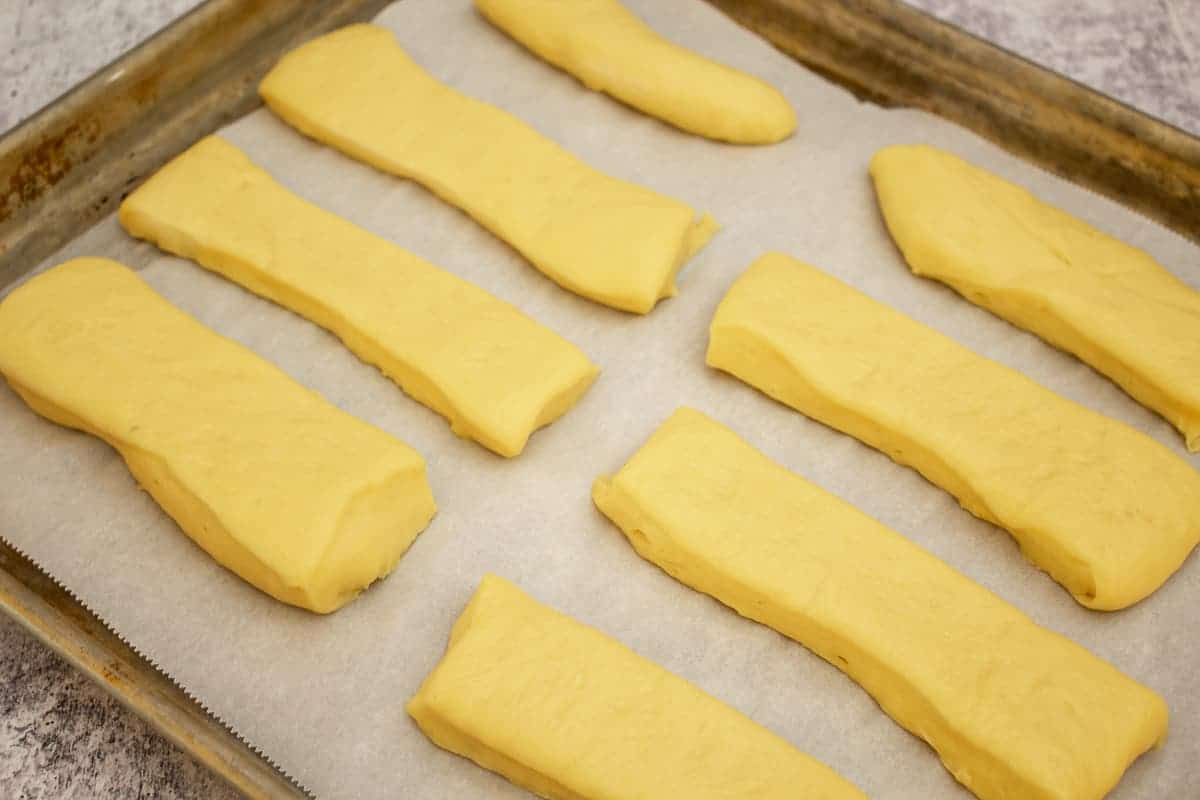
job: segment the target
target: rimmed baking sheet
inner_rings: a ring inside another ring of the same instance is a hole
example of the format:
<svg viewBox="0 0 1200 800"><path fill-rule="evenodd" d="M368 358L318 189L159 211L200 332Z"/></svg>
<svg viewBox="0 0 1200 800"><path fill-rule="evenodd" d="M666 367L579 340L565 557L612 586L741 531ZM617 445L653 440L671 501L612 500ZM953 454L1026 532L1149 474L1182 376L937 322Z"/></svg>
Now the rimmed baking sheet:
<svg viewBox="0 0 1200 800"><path fill-rule="evenodd" d="M601 169L643 183L713 213L725 228L683 274L680 295L643 319L596 306L559 290L478 226L415 185L391 179L304 139L260 109L221 132L296 192L503 296L578 344L604 369L598 383L569 415L534 437L525 455L507 462L451 435L445 423L356 359L326 332L194 266L128 239L110 217L67 245L51 262L79 254L108 255L136 267L159 291L212 327L248 345L342 407L394 433L424 454L441 511L392 576L338 614L322 618L282 606L243 584L194 547L135 485L117 456L99 442L37 419L7 388L0 392L0 500L4 539L30 556L181 686L302 784L322 797L421 796L524 796L504 781L429 745L403 713L403 704L441 654L451 624L485 570L511 577L536 596L611 634L742 710L880 798L965 797L928 748L896 726L849 680L799 646L683 587L641 560L589 503L590 480L615 469L678 404L694 405L721 420L779 461L858 505L1047 624L1075 639L1165 695L1172 708L1172 736L1165 747L1135 763L1114 797L1178 796L1199 778L1200 702L1192 669L1200 636L1189 618L1200 579L1192 559L1160 592L1131 610L1105 615L1087 611L1021 558L1007 535L972 518L914 473L702 366L707 323L724 290L754 257L773 248L801 257L1077 401L1137 426L1190 460L1175 432L1090 369L932 284L911 277L883 230L866 175L867 158L880 145L920 140L944 146L1037 190L1039 194L1150 253L1191 285L1200 286L1200 252L1183 238L1093 193L1065 183L932 115L868 104L807 71L710 7L687 0L631 2L636 11L679 42L765 77L787 93L801 117L798 135L778 147L741 149L686 136L590 92L523 51L481 20L465 1L406 0L381 17L420 64L462 90L515 112Z"/></svg>

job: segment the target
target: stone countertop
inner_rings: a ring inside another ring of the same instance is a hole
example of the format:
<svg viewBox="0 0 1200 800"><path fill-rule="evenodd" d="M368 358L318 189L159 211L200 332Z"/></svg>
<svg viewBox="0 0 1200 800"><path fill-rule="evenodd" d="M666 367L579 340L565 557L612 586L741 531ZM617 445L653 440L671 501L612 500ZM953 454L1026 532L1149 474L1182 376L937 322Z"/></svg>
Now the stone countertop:
<svg viewBox="0 0 1200 800"><path fill-rule="evenodd" d="M235 796L227 787L5 617L0 617L0 798L209 798L221 800ZM909 0L912 4L1189 131L1200 134L1200 0L973 0ZM0 7L0 132L8 129L194 5L197 0L94 0L86 5L75 0L5 0Z"/></svg>

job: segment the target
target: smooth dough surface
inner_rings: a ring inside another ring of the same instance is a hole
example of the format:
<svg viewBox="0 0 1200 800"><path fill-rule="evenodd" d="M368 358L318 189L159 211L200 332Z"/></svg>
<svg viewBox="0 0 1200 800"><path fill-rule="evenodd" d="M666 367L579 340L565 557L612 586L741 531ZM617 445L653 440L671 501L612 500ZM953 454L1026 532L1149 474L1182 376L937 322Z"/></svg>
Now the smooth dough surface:
<svg viewBox="0 0 1200 800"><path fill-rule="evenodd" d="M216 334L163 299L130 269L104 258L71 260L31 279L0 303L0 371L32 409L53 421L101 437L119 452L138 482L200 547L226 568L281 601L322 613L334 611L376 579L387 574L436 511L421 456L397 439L345 413L241 345Z"/></svg>
<svg viewBox="0 0 1200 800"><path fill-rule="evenodd" d="M865 795L824 765L730 707L598 631L533 600L509 581L490 575L485 578L453 628L446 654L408 705L409 713L436 744L470 759L541 796L555 800L617 800L671 798L694 800L863 799Z"/></svg>
<svg viewBox="0 0 1200 800"><path fill-rule="evenodd" d="M955 496L966 510L1011 532L1028 558L1068 589L1082 605L1106 611L1126 607L1154 592L1181 564L1200 538L1200 473L1168 449L1133 428L1061 397L1009 368L988 359L816 269L779 253L762 256L738 279L722 301L711 324L707 361L789 406L877 448Z"/></svg>
<svg viewBox="0 0 1200 800"><path fill-rule="evenodd" d="M466 213L510 245L559 285L584 297L628 312L647 313L661 298L674 295L677 270L714 234L717 225L685 204L595 170L509 113L460 93L429 75L402 50L389 30L364 23L344 28L309 42L284 56L260 84L261 97L276 114L301 132L381 170L415 181Z"/></svg>
<svg viewBox="0 0 1200 800"><path fill-rule="evenodd" d="M601 91L645 113L685 130L708 138L743 144L768 144L783 140L796 129L796 115L782 94L762 80L709 59L665 39L616 0L475 0L476 7L487 19L543 59L573 75L591 89Z"/></svg>
<svg viewBox="0 0 1200 800"><path fill-rule="evenodd" d="M1075 643L1034 623L1023 613L874 519L775 463L726 428L697 411L681 407L613 477L597 480L592 493L597 506L623 530L638 553L682 582L801 643L854 679L901 725L931 744L954 776L983 800L1097 800L1116 784L1128 764L1167 735L1167 707L1160 697Z"/></svg>
<svg viewBox="0 0 1200 800"><path fill-rule="evenodd" d="M487 292L373 234L290 193L231 144L209 136L172 161L123 202L118 218L128 232L201 264L333 331L362 359L377 366L408 393L450 420L453 431L505 456L519 455L533 431L563 415L589 387L599 371L577 347Z"/></svg>
<svg viewBox="0 0 1200 800"><path fill-rule="evenodd" d="M869 167L886 224L914 274L943 281L971 301L1071 353L1116 382L1138 401L1160 414L1183 433L1189 451L1200 452L1200 294L1174 276L1148 254L1103 233L1067 213L1042 202L1026 190L948 153L929 146L891 146L876 153Z"/></svg>

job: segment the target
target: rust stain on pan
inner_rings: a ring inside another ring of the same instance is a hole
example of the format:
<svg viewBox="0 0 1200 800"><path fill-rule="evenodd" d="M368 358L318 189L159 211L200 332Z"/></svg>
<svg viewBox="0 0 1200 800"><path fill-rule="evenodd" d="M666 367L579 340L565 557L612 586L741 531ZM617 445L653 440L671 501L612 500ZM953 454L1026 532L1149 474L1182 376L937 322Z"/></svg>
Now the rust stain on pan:
<svg viewBox="0 0 1200 800"><path fill-rule="evenodd" d="M9 178L8 192L0 209L0 220L6 219L15 207L30 202L38 196L43 188L54 185L65 175L72 165L72 161L65 153L64 140L75 132L76 126L72 124L62 136L52 138L44 142L24 159L15 172Z"/></svg>
<svg viewBox="0 0 1200 800"><path fill-rule="evenodd" d="M4 221L17 209L33 201L65 177L76 163L73 153L80 149L80 145L90 145L95 143L100 128L95 119L82 118L71 123L62 131L45 138L24 155L14 171L9 175L7 190L4 197L0 199L0 222Z"/></svg>
<svg viewBox="0 0 1200 800"><path fill-rule="evenodd" d="M140 78L128 88L128 96L134 103L144 106L151 104L158 99L162 74L160 69Z"/></svg>
<svg viewBox="0 0 1200 800"><path fill-rule="evenodd" d="M121 675L115 662L111 662L101 667L101 676L105 683L117 690L128 683Z"/></svg>

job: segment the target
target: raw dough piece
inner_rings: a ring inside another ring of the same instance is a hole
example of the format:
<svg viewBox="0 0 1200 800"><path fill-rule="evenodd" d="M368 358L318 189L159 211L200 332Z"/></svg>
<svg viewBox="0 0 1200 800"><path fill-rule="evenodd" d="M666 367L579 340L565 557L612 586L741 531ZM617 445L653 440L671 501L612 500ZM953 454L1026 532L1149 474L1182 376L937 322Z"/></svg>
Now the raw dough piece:
<svg viewBox="0 0 1200 800"><path fill-rule="evenodd" d="M510 114L462 94L432 78L404 52L388 29L366 24L351 26L318 38L285 55L260 84L260 93L270 109L303 133L384 171L416 181L457 207L523 254L531 263L564 288L611 307L639 313L649 312L660 298L676 294L674 278L680 267L709 240L717 225L707 216L698 221L692 208L650 190L600 173Z"/></svg>
<svg viewBox="0 0 1200 800"><path fill-rule="evenodd" d="M0 303L0 371L30 407L50 420L100 437L120 452L137 481L199 546L225 567L278 600L322 613L336 610L374 580L387 574L436 511L421 456L398 440L345 413L236 342L221 337L163 299L129 269L106 259L83 258L69 261L31 279Z"/></svg>
<svg viewBox="0 0 1200 800"><path fill-rule="evenodd" d="M209 136L170 163L122 203L119 220L132 235L154 241L164 249L192 259L334 332L360 357L379 368L414 397L450 420L453 431L508 457L520 454L532 432L563 415L590 386L598 371L578 348L483 290L290 193L231 144Z"/></svg>
<svg viewBox="0 0 1200 800"><path fill-rule="evenodd" d="M1177 569L1200 538L1200 473L1160 444L1132 428L1068 400L811 267L778 253L761 257L736 282L721 303L711 325L708 363L740 378L774 398L881 451L953 494L970 513L1011 531L1026 556L1065 587L1086 607L1109 610L1124 608L1151 594Z"/></svg>
<svg viewBox="0 0 1200 800"><path fill-rule="evenodd" d="M1041 627L1012 606L857 509L771 461L732 432L697 411L681 407L614 477L596 481L594 503L622 529L639 554L682 582L801 643L854 679L903 727L930 743L951 773L982 799L1021 798L1028 800L1097 800L1116 784L1128 764L1167 735L1167 707L1159 696L1066 638Z"/></svg>
<svg viewBox="0 0 1200 800"><path fill-rule="evenodd" d="M1188 450L1200 452L1200 293L1183 283L1145 253L1095 229L1075 217L1042 202L1027 191L946 152L927 146L892 146L876 153L870 168L886 223L914 274L942 281L976 304L1070 352L1119 384L1134 398L1163 416L1184 434Z"/></svg>
<svg viewBox="0 0 1200 800"><path fill-rule="evenodd" d="M740 800L864 798L863 794L828 768L733 709L605 635L531 599L509 581L488 574L454 626L446 654L408 705L408 711L434 743L465 757L548 799L559 800L616 800L626 798L686 798L690 800Z"/></svg>
<svg viewBox="0 0 1200 800"><path fill-rule="evenodd" d="M713 139L744 144L767 144L783 140L796 129L796 117L789 103L775 88L755 77L713 61L663 38L616 0L475 0L476 7L487 19L543 59L573 75L591 89L601 91L641 111L689 132Z"/></svg>

